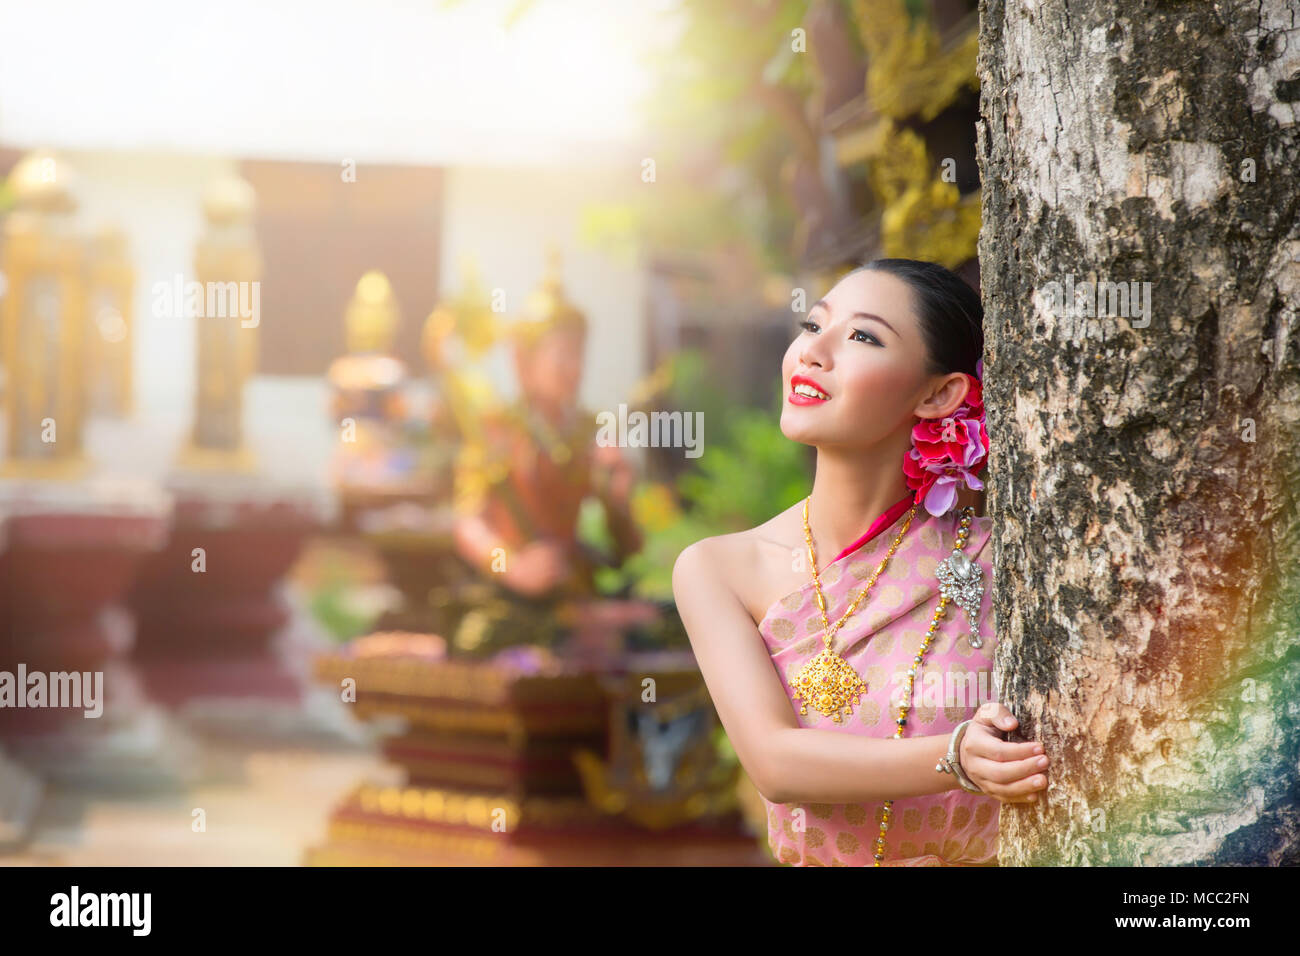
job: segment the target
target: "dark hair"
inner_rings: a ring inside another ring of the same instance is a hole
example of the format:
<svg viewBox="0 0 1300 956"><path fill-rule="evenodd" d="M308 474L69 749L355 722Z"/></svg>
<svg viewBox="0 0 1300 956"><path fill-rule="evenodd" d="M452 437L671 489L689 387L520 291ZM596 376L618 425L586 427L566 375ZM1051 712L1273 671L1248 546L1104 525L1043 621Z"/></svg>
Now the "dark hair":
<svg viewBox="0 0 1300 956"><path fill-rule="evenodd" d="M856 271L866 269L888 273L906 282L911 288L930 362L931 373L938 374L956 371L974 375L983 350L983 310L980 297L968 283L954 272L937 263L903 258L879 258L860 265Z"/></svg>

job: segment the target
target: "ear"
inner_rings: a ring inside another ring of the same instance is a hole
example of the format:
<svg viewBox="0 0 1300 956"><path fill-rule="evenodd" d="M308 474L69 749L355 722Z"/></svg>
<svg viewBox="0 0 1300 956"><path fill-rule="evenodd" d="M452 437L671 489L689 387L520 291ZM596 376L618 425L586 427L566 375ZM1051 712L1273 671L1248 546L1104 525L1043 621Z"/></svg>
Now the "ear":
<svg viewBox="0 0 1300 956"><path fill-rule="evenodd" d="M935 380L929 393L914 409L914 414L923 419L940 419L950 416L963 402L971 387L971 379L963 373L953 372Z"/></svg>

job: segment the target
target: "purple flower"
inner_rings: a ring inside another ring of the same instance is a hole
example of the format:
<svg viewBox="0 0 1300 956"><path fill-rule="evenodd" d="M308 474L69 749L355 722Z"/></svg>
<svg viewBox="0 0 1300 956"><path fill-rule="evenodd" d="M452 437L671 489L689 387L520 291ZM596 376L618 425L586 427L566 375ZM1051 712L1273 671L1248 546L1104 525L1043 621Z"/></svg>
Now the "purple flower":
<svg viewBox="0 0 1300 956"><path fill-rule="evenodd" d="M962 447L963 461L931 462L922 466L925 471L937 476L925 495L922 503L932 516L941 517L955 505L958 483L962 482L975 491L984 487L971 469L982 460L984 449L981 442L978 420L963 420L957 424L967 430L968 441ZM917 456L914 448L911 455Z"/></svg>

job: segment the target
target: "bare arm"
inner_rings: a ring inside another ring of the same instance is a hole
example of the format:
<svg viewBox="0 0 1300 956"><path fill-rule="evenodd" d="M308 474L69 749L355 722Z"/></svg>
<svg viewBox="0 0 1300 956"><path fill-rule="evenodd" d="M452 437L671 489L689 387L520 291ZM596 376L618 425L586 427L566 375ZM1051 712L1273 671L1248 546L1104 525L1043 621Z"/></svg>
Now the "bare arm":
<svg viewBox="0 0 1300 956"><path fill-rule="evenodd" d="M703 541L684 549L674 567L673 584L676 603L721 722L745 770L761 793L772 802L858 803L939 793L959 785L952 775L936 772L935 765L946 752L949 734L889 740L800 727L759 632L745 608L718 572L718 556L709 553L712 542Z"/></svg>
<svg viewBox="0 0 1300 956"><path fill-rule="evenodd" d="M946 752L950 734L893 739L874 738L800 726L756 625L719 570L722 557L716 542L707 539L685 548L674 565L673 586L677 606L722 725L747 773L764 797L775 803L864 803L940 793L960 786L954 775L935 771L936 764ZM1029 758L1031 744L997 742L1000 752Z"/></svg>

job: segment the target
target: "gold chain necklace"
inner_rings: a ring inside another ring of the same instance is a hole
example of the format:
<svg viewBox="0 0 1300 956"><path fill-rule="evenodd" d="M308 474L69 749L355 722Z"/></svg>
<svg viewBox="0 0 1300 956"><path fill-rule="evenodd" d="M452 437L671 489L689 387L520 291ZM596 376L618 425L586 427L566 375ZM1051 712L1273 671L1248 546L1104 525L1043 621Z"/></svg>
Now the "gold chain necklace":
<svg viewBox="0 0 1300 956"><path fill-rule="evenodd" d="M930 628L922 641L915 657L911 659L911 668L907 673L907 688L898 707L898 716L894 720L898 727L893 736L894 740L902 740L902 729L907 721L907 712L911 707L911 692L922 660L928 650L948 606L949 597L948 588L941 586L939 602L930 620ZM880 817L880 832L876 836L876 851L873 856L877 867L885 857L885 834L893 817L893 800L885 800L884 811ZM957 542L953 546L953 555L961 554L966 545L966 538L971 532L971 515L975 515L975 510L968 506L962 508L962 518L957 527Z"/></svg>
<svg viewBox="0 0 1300 956"><path fill-rule="evenodd" d="M852 708L867 691L867 686L851 665L831 649L832 638L846 619L854 613L860 603L873 586L897 548L915 516L917 505L912 506L903 525L884 558L880 561L870 579L838 621L831 625L826 610L808 517L810 495L805 501L803 509L803 527L812 573L816 600L824 626L824 649L802 667L793 684L794 698L801 701L801 715L806 715L809 701L821 714L831 716L834 722L841 723L840 711L844 709L849 717L853 714Z"/></svg>
<svg viewBox="0 0 1300 956"><path fill-rule="evenodd" d="M795 682L795 699L804 700L800 713L806 715L807 695L814 695L815 681L831 676L828 686L835 689L836 696L843 696L840 705L834 708L834 721L840 722L838 711L851 697L855 704L866 688L851 665L830 650L830 637L856 608L884 568L898 546L916 511L915 504L884 559L879 563L867 585L832 629L825 610L808 520L808 499L803 510L805 537L809 551L818 606L827 631L825 649L802 669ZM950 600L950 587L941 586L941 597L933 613L931 623L908 672L904 694L895 721L897 728L892 739L901 739L912 699L915 677L933 640ZM873 853L873 866L880 866L883 860L886 834L892 819L893 799L884 801L881 822ZM974 508L967 506L961 512L953 553L954 557L961 554L968 537ZM814 705L824 714L833 712L820 706L823 696L814 696ZM843 678L847 675L852 691L844 693Z"/></svg>
<svg viewBox="0 0 1300 956"><path fill-rule="evenodd" d="M945 586L941 588L941 596L935 610L928 630L917 653L914 657L907 677L905 693L899 707L898 716L894 719L898 727L892 739L901 739L913 696L912 692L916 674L933 639L950 599L949 589ZM875 866L880 866L884 856L885 837L892 818L893 799L884 802L880 828L876 839L873 857ZM974 509L968 506L962 509L953 554L960 555L968 537Z"/></svg>

